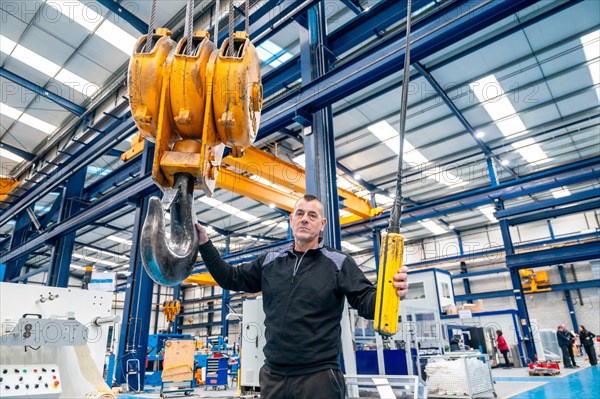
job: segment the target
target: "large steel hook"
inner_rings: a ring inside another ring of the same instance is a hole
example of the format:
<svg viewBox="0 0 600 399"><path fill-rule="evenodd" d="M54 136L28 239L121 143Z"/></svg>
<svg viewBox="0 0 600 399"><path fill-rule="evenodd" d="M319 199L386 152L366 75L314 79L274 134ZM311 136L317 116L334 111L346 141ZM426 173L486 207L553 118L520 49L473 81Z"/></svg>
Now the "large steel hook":
<svg viewBox="0 0 600 399"><path fill-rule="evenodd" d="M142 229L141 242L141 255L143 264L150 277L158 284L172 286L179 284L190 275L196 260L198 252L198 235L194 226L195 216L193 210L193 200L194 178L190 173L175 173L173 189L168 189L162 201L157 197L150 197L146 219ZM163 207L170 207L171 211L170 237L168 238L165 230L164 215Z"/></svg>

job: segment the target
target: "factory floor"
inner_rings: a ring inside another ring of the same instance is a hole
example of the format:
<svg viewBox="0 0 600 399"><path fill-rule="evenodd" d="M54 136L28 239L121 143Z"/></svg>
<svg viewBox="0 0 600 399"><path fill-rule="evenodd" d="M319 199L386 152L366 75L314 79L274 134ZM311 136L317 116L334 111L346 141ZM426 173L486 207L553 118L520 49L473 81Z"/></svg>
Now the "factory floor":
<svg viewBox="0 0 600 399"><path fill-rule="evenodd" d="M580 362L581 368L575 369L564 369L556 376L529 376L527 368L493 369L492 374L497 398L509 399L600 399L600 366L591 366L586 362ZM191 396L177 395L171 395L167 397L178 398L240 398L235 387L224 390L197 388ZM158 390L154 392L145 392L137 394L119 394L118 399L158 399L160 396ZM241 398L258 398L259 396L246 395Z"/></svg>
<svg viewBox="0 0 600 399"><path fill-rule="evenodd" d="M560 374L556 376L529 376L528 369L523 368L507 369L494 369L492 373L498 398L529 399L600 399L600 366L591 366L586 362L579 361L581 368L573 369L562 369Z"/></svg>

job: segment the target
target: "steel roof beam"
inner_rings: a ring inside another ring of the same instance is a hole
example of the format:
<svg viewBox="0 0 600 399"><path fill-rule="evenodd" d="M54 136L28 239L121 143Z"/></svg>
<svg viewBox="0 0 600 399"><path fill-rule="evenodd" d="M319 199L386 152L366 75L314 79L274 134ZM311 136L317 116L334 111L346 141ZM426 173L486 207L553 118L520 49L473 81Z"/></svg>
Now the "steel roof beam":
<svg viewBox="0 0 600 399"><path fill-rule="evenodd" d="M264 111L258 141L290 123L299 110L310 112L323 108L394 73L399 71L404 59L404 39L398 39L391 43L383 43L376 45L365 54L348 62L306 85L299 90L291 92L267 105ZM535 3L535 0L499 0L492 2L480 0L475 2L469 2L470 7L466 10L460 6L462 2L452 3L439 12L435 12L425 18L416 25L411 52L411 59L416 62L461 40L476 32L493 24Z"/></svg>
<svg viewBox="0 0 600 399"><path fill-rule="evenodd" d="M90 207L84 210L67 220L58 224L52 229L5 253L0 256L0 263L6 263L10 260L17 259L30 253L45 245L51 240L73 232L82 227L86 226L91 221L97 220L113 212L118 209L124 204L137 198L148 195L158 190L150 175L147 175L111 196L99 200Z"/></svg>
<svg viewBox="0 0 600 399"><path fill-rule="evenodd" d="M596 240L578 244L539 250L535 251L519 253L511 255L506 255L506 264L508 268L515 269L530 268L554 265L566 263L571 263L600 258L600 242Z"/></svg>
<svg viewBox="0 0 600 399"><path fill-rule="evenodd" d="M98 136L88 144L84 146L71 158L66 166L62 166L55 172L44 182L37 185L32 189L17 202L13 204L5 211L0 216L0 226L4 224L17 214L34 203L40 198L52 190L80 169L99 157L107 150L113 146L115 142L119 142L130 134L128 130L134 126L134 122L130 115L130 111L126 110L116 119L114 118L103 128L104 134Z"/></svg>
<svg viewBox="0 0 600 399"><path fill-rule="evenodd" d="M442 98L444 102L450 109L452 113L459 121L471 136L482 151L488 158L492 158L500 161L497 155L493 154L490 148L477 136L475 131L471 124L466 119L462 113L435 79L427 69L417 61L412 65L420 74L433 88L436 93ZM500 166L513 176L517 174L509 167L498 162Z"/></svg>
<svg viewBox="0 0 600 399"><path fill-rule="evenodd" d="M592 209L596 209L600 207L600 189L597 188L569 195L565 197L546 200L520 206L497 211L494 215L497 219L508 219L509 225L515 225L545 219L552 217L573 213L579 211L584 211ZM581 201L586 201L593 200L586 203L574 206L564 208L554 209L553 208ZM536 213L514 218L511 217L530 213L535 211Z"/></svg>
<svg viewBox="0 0 600 399"><path fill-rule="evenodd" d="M16 147L10 145L6 143L0 143L0 148L3 148L20 157L26 160L31 161L34 157L34 155L26 151L20 149Z"/></svg>
<svg viewBox="0 0 600 399"><path fill-rule="evenodd" d="M359 2L355 0L341 0L342 3L354 13L357 14L361 14L363 11L363 9Z"/></svg>
<svg viewBox="0 0 600 399"><path fill-rule="evenodd" d="M378 3L366 12L357 16L327 36L328 49L334 56L338 56L371 38L374 33L379 36L391 25L406 17L406 3L398 1L384 1ZM267 96L278 91L300 78L300 56L299 53L279 67L268 73L263 78L264 91ZM419 0L415 3L420 7L426 5L429 1ZM392 40L402 33L398 32L385 40Z"/></svg>
<svg viewBox="0 0 600 399"><path fill-rule="evenodd" d="M53 102L74 114L78 116L82 116L86 112L85 108L52 92L49 90L36 84L1 67L0 68L0 76L1 76L21 86L26 89L31 91Z"/></svg>

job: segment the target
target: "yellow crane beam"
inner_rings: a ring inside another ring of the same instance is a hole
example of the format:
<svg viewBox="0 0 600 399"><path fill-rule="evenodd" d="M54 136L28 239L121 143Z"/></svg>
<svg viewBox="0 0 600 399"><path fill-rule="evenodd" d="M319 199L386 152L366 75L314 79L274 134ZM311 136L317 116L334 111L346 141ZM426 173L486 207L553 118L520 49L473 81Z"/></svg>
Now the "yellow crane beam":
<svg viewBox="0 0 600 399"><path fill-rule="evenodd" d="M295 203L306 191L306 174L302 168L255 147L247 147L244 157L236 158L229 156L223 158L222 163L236 169L240 174L224 168L220 168L216 186L221 188L253 199L261 203L272 204L279 208L292 212ZM341 224L343 225L373 217L382 213L382 208L373 208L368 201L347 190L338 188L338 195L343 198L342 209L352 214L340 218ZM144 141L139 133L132 141L132 148L123 154L121 159L125 161L143 151ZM283 190L264 184L244 174L256 176L284 189Z"/></svg>
<svg viewBox="0 0 600 399"><path fill-rule="evenodd" d="M192 283L200 285L217 286L219 286L218 285L212 276L207 272L203 273L200 273L191 275L183 281L185 282L183 283Z"/></svg>
<svg viewBox="0 0 600 399"><path fill-rule="evenodd" d="M12 192L18 185L19 187L20 182L14 179L10 178L8 178L0 177L0 201L4 201L8 196L8 194Z"/></svg>
<svg viewBox="0 0 600 399"><path fill-rule="evenodd" d="M294 192L298 194L297 199L306 192L306 175L303 169L292 163L283 160L269 153L254 147L247 147L243 158L234 158L230 156L224 158L222 163L228 165L246 173L254 175ZM372 208L369 202L364 199L357 196L350 191L338 188L338 195L343 198L342 209L353 214L354 218L350 216L340 219L348 223L373 217L381 214L382 208ZM273 203L278 204L275 200L267 201ZM281 207L283 210L288 208ZM255 185L260 183L254 182Z"/></svg>

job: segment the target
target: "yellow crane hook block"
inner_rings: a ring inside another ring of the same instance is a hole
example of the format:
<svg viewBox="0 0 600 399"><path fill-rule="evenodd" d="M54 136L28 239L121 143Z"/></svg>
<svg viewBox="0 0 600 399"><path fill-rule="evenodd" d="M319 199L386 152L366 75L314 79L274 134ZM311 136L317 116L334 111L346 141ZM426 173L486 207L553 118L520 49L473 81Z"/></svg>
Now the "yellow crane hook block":
<svg viewBox="0 0 600 399"><path fill-rule="evenodd" d="M216 48L209 38L208 31L196 31L192 37L192 54L185 54L187 38L182 38L178 44L171 65L169 85L169 100L174 129L165 128L161 129L161 140L160 169L170 186L174 180L174 174L183 172L191 174L209 196L214 190L214 184L210 181L216 173L209 160L219 160L219 165L224 148L214 129L214 120L211 107L212 75L214 68L213 54L216 54Z"/></svg>
<svg viewBox="0 0 600 399"><path fill-rule="evenodd" d="M183 139L190 139L201 140L205 107L206 85L205 72L211 53L216 50L215 45L210 41L208 31L196 31L192 37L192 43L193 53L189 55L184 53L187 45L187 38L183 38L178 44L173 58L170 79L170 105L178 133Z"/></svg>
<svg viewBox="0 0 600 399"><path fill-rule="evenodd" d="M382 335L389 336L396 334L398 325L398 318L400 307L400 301L396 293L396 289L393 285L393 277L401 267L403 260L404 238L402 235L395 233L382 233L381 248L379 256L378 284L377 288L376 299L374 325L374 329Z"/></svg>
<svg viewBox="0 0 600 399"><path fill-rule="evenodd" d="M135 45L133 54L130 60L128 71L128 79L129 99L133 117L138 129L148 141L154 142L157 134L158 117L160 106L164 72L169 63L177 43L170 38L171 32L165 28L158 28L152 38L152 46L150 52L144 52L148 35L141 36Z"/></svg>
<svg viewBox="0 0 600 399"><path fill-rule="evenodd" d="M217 121L216 128L220 138L226 145L232 147L232 157L243 157L243 149L252 145L256 137L259 128L263 97L260 70L260 61L256 49L245 32L235 32L232 44L229 39L225 40L221 47L216 65L215 78L215 84L213 98L214 116ZM234 46L232 56L228 56L230 45Z"/></svg>

